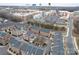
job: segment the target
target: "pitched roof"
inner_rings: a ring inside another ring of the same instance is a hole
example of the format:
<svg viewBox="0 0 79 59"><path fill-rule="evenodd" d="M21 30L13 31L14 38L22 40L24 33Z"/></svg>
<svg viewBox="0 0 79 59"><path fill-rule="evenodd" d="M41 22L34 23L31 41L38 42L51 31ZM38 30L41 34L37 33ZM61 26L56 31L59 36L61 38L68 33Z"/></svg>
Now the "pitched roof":
<svg viewBox="0 0 79 59"><path fill-rule="evenodd" d="M20 48L21 42L15 38L11 38L10 43L13 47Z"/></svg>
<svg viewBox="0 0 79 59"><path fill-rule="evenodd" d="M7 34L4 32L0 32L0 36L5 36Z"/></svg>

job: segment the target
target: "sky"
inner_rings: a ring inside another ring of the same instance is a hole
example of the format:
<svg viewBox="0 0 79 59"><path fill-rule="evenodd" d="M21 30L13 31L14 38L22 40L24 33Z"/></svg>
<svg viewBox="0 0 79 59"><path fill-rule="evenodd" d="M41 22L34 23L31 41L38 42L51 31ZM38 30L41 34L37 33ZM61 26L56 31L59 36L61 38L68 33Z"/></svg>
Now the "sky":
<svg viewBox="0 0 79 59"><path fill-rule="evenodd" d="M48 3L51 3L52 7L53 5L56 6L79 6L79 0L0 0L0 5L23 5L23 6L27 4L29 4L30 5L35 3L35 4L39 5L39 3L42 3L42 5L48 5Z"/></svg>

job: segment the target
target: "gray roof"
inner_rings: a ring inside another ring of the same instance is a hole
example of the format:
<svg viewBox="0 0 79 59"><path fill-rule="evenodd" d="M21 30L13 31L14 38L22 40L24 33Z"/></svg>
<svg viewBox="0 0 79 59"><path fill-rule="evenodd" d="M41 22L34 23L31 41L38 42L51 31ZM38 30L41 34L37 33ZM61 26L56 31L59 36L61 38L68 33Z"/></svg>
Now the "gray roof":
<svg viewBox="0 0 79 59"><path fill-rule="evenodd" d="M47 22L52 23L63 24L64 24L65 20L59 19L59 17L57 16L49 16L45 19L46 21Z"/></svg>
<svg viewBox="0 0 79 59"><path fill-rule="evenodd" d="M29 31L25 34L29 36L34 33L31 31Z"/></svg>
<svg viewBox="0 0 79 59"><path fill-rule="evenodd" d="M59 18L56 16L47 16L49 17L45 18L46 22L55 23L57 21L58 21Z"/></svg>
<svg viewBox="0 0 79 59"><path fill-rule="evenodd" d="M4 32L0 32L0 36L5 36L7 34Z"/></svg>
<svg viewBox="0 0 79 59"><path fill-rule="evenodd" d="M43 32L49 32L51 30L49 29L41 28L40 30L40 28L36 26L32 26L33 29L42 31Z"/></svg>
<svg viewBox="0 0 79 59"><path fill-rule="evenodd" d="M14 22L8 21L8 22L0 24L0 28L3 28L11 26L15 24Z"/></svg>
<svg viewBox="0 0 79 59"><path fill-rule="evenodd" d="M21 42L15 38L11 38L10 41L11 46L18 48L20 48Z"/></svg>
<svg viewBox="0 0 79 59"><path fill-rule="evenodd" d="M18 22L6 21L8 22L0 24L0 28L5 28L6 27L13 26L13 25L17 27L18 26L19 27L20 25L20 27L26 24L22 24Z"/></svg>

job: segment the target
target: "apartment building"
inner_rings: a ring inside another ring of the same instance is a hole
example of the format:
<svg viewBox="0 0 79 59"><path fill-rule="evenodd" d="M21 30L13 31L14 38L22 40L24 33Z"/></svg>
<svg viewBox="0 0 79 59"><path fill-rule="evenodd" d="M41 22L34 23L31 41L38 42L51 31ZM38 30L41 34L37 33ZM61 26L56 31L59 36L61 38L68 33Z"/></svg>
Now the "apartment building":
<svg viewBox="0 0 79 59"><path fill-rule="evenodd" d="M21 43L19 40L21 38L18 38L12 37L9 42L8 49L7 51L9 51L7 52L13 55L21 55L20 49Z"/></svg>
<svg viewBox="0 0 79 59"><path fill-rule="evenodd" d="M13 10L9 13L11 14L15 17L17 17L23 20L28 20L33 18L33 15L38 14L40 12L36 10L34 10L22 9L14 9L16 10Z"/></svg>

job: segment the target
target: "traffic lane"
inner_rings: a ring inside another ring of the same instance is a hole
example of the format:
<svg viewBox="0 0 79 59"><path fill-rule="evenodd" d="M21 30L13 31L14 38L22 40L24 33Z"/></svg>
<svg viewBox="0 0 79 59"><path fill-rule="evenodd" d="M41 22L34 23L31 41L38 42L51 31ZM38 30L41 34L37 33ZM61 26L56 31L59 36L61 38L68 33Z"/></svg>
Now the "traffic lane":
<svg viewBox="0 0 79 59"><path fill-rule="evenodd" d="M75 49L73 43L72 38L69 38L68 36L67 41L67 45L68 49L67 47L68 51L68 54L73 55L75 55Z"/></svg>
<svg viewBox="0 0 79 59"><path fill-rule="evenodd" d="M72 36L72 27L73 25L71 17L69 17L68 24L68 29L69 27L68 31L67 42L67 48L68 50L67 51L69 55L74 55L75 53L75 47L74 47L72 39L73 39Z"/></svg>

